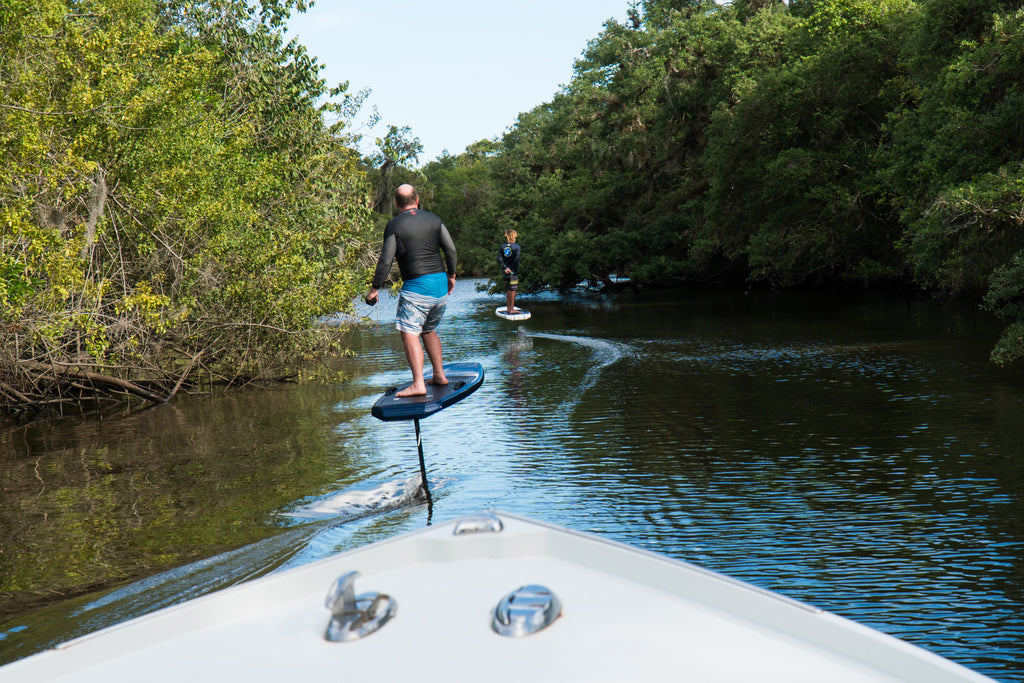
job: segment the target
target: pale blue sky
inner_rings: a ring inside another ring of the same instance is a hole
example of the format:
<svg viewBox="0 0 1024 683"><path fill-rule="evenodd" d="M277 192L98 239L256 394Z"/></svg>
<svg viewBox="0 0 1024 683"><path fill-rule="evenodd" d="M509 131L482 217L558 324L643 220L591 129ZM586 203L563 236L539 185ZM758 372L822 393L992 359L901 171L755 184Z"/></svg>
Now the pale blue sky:
<svg viewBox="0 0 1024 683"><path fill-rule="evenodd" d="M311 10L290 20L288 36L296 37L326 67L321 74L331 87L348 79L351 93L369 87L373 91L358 120L364 139L364 152L368 152L375 138L384 135L388 125L409 126L425 147L418 163L430 162L446 149L454 156L474 142L499 136L514 123L518 114L550 100L560 88L571 80L573 64L609 18L624 22L630 0L506 0L498 4L483 0L440 0L415 2L411 0L318 0ZM363 125L374 104L382 121L370 130Z"/></svg>

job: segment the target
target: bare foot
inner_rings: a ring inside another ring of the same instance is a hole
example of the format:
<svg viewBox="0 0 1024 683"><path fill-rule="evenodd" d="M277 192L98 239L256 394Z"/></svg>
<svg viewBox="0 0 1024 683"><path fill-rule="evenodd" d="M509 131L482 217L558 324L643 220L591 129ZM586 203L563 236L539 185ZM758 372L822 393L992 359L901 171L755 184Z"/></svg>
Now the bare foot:
<svg viewBox="0 0 1024 683"><path fill-rule="evenodd" d="M425 385L421 384L413 384L408 387L396 393L395 396L400 398L407 397L425 395L426 391Z"/></svg>
<svg viewBox="0 0 1024 683"><path fill-rule="evenodd" d="M439 386L443 386L449 383L445 375L441 375L432 377L426 383L433 385Z"/></svg>

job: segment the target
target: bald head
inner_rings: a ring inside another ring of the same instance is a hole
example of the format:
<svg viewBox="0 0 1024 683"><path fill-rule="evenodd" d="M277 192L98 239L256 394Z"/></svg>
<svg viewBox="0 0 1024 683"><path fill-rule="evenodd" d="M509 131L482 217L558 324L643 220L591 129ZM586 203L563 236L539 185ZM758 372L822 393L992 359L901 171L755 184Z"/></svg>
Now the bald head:
<svg viewBox="0 0 1024 683"><path fill-rule="evenodd" d="M415 188L410 184L402 184L396 188L395 195L395 202L399 209L406 209L416 207L418 203L418 196Z"/></svg>

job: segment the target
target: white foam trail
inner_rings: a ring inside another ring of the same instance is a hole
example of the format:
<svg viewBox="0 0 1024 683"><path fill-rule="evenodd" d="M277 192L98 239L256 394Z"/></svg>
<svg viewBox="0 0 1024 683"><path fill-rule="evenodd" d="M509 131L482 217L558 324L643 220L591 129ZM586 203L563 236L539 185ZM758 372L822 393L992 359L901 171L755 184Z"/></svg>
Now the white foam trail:
<svg viewBox="0 0 1024 683"><path fill-rule="evenodd" d="M596 338L544 333L530 333L529 336L573 343L589 348L594 352L594 358L595 362L587 371L574 398L564 403L562 408L567 408L578 403L583 394L596 384L605 368L619 360L626 354L628 347L622 344Z"/></svg>
<svg viewBox="0 0 1024 683"><path fill-rule="evenodd" d="M416 503L421 479L418 474L407 479L396 479L365 489L350 489L339 492L280 515L303 521L302 526L253 544L161 573L118 589L88 604L79 610L78 615L100 610L97 624L101 627L122 613L141 614L260 576L283 566L293 566L296 557L308 553L317 536L327 529L359 519L372 517L386 511Z"/></svg>
<svg viewBox="0 0 1024 683"><path fill-rule="evenodd" d="M369 512L376 512L414 502L420 488L420 478L418 474L410 478L393 480L370 489L350 489L342 491L287 512L280 513L284 516L306 520L339 517L361 516Z"/></svg>

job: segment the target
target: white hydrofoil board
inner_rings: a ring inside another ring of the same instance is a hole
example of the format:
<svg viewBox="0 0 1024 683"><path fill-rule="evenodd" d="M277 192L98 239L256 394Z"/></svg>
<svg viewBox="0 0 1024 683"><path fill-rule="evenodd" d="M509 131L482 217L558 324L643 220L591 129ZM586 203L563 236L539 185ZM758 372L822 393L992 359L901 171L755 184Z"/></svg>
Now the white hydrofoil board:
<svg viewBox="0 0 1024 683"><path fill-rule="evenodd" d="M518 321L527 320L531 318L530 312L524 309L516 307L515 313L509 314L507 311L507 307L500 307L495 310L497 316L506 320Z"/></svg>

